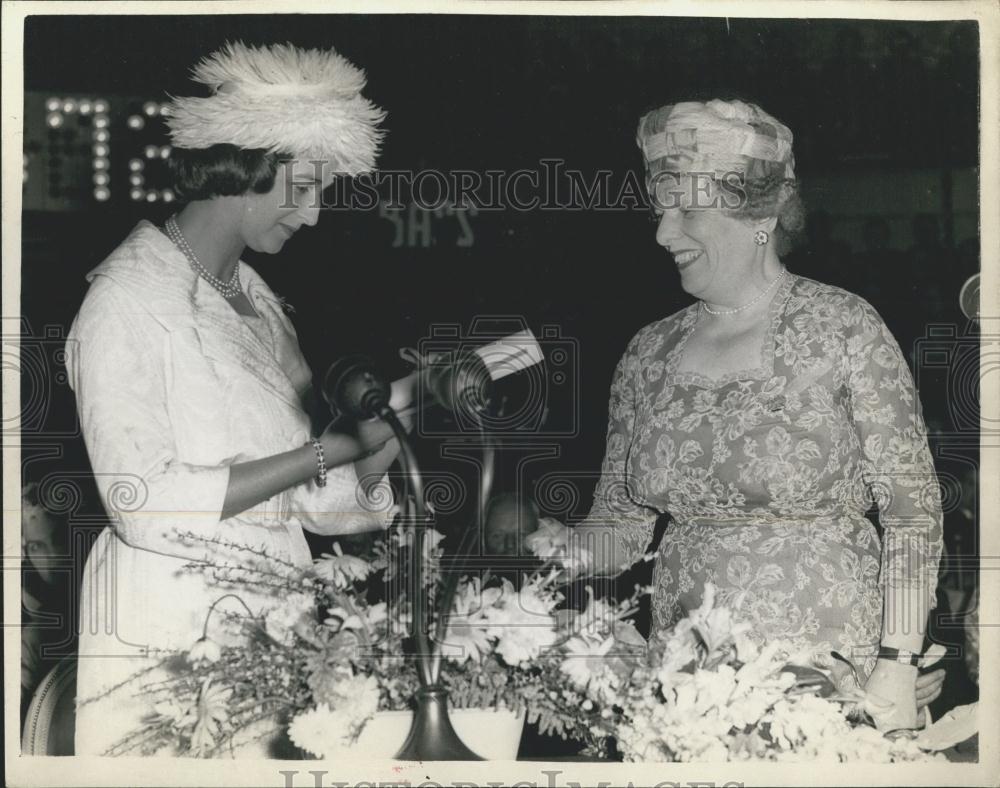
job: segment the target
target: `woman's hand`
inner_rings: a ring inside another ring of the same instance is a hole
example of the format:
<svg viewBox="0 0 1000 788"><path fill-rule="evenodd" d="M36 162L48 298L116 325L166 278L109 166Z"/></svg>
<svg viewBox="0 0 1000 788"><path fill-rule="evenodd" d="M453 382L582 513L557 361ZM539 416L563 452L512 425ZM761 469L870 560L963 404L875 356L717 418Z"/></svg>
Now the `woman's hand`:
<svg viewBox="0 0 1000 788"><path fill-rule="evenodd" d="M917 667L879 659L865 686L865 690L872 702L866 705L866 709L871 715L878 729L883 732L887 732L899 729L911 729L917 727L917 706L916 693Z"/></svg>
<svg viewBox="0 0 1000 788"><path fill-rule="evenodd" d="M919 673L916 682L916 700L917 708L921 709L927 706L941 695L946 674L944 668L926 673Z"/></svg>
<svg viewBox="0 0 1000 788"><path fill-rule="evenodd" d="M343 433L340 421L335 421L328 425L320 439L323 445L328 467L332 467L373 456L387 450L391 445L393 458L398 452L398 445L391 427L381 419L375 418L356 422L351 425L355 434ZM398 417L406 430L412 430L413 424L412 413L401 412Z"/></svg>

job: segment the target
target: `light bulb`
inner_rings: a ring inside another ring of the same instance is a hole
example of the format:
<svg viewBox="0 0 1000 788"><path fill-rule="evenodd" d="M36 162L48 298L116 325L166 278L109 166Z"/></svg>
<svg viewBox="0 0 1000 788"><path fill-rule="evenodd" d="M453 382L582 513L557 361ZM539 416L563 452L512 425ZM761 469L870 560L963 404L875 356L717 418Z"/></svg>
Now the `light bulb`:
<svg viewBox="0 0 1000 788"><path fill-rule="evenodd" d="M109 132L105 129L100 129L93 132L93 139L97 142L109 142Z"/></svg>
<svg viewBox="0 0 1000 788"><path fill-rule="evenodd" d="M100 171L94 173L93 177L93 181L95 185L102 186L106 186L109 182L109 177L107 172Z"/></svg>
<svg viewBox="0 0 1000 788"><path fill-rule="evenodd" d="M138 173L132 173L129 177L130 184L134 186L142 186L144 183L144 176Z"/></svg>
<svg viewBox="0 0 1000 788"><path fill-rule="evenodd" d="M158 154L158 148L154 145L147 145L144 150L144 154L147 159L152 159L156 158Z"/></svg>
<svg viewBox="0 0 1000 788"><path fill-rule="evenodd" d="M143 129L145 125L145 119L139 115L132 115L127 119L127 124L130 129L137 130Z"/></svg>
<svg viewBox="0 0 1000 788"><path fill-rule="evenodd" d="M95 170L107 170L109 165L108 159L104 158L94 158L92 163Z"/></svg>
<svg viewBox="0 0 1000 788"><path fill-rule="evenodd" d="M71 99L66 99L63 103L62 107L63 113L69 114L74 113L77 109L77 104L75 100Z"/></svg>
<svg viewBox="0 0 1000 788"><path fill-rule="evenodd" d="M78 109L81 115L89 115L92 110L92 104L89 100L85 99L80 101Z"/></svg>
<svg viewBox="0 0 1000 788"><path fill-rule="evenodd" d="M101 129L106 128L109 124L109 118L105 115L96 115L94 118L93 123L96 128Z"/></svg>
<svg viewBox="0 0 1000 788"><path fill-rule="evenodd" d="M141 201L144 197L144 193L143 189L139 188L133 188L130 192L130 198L134 201Z"/></svg>
<svg viewBox="0 0 1000 788"><path fill-rule="evenodd" d="M52 112L47 116L46 121L47 125L51 128L60 128L63 124L63 115L59 112Z"/></svg>
<svg viewBox="0 0 1000 788"><path fill-rule="evenodd" d="M130 171L135 172L141 172L144 168L144 162L140 159L136 158L132 158L129 162L129 167Z"/></svg>
<svg viewBox="0 0 1000 788"><path fill-rule="evenodd" d="M94 156L99 157L104 157L108 156L109 152L108 146L102 143L98 143L93 146L93 152Z"/></svg>
<svg viewBox="0 0 1000 788"><path fill-rule="evenodd" d="M46 102L46 110L49 112L54 112L60 110L62 106L62 102L61 99L54 97L50 97Z"/></svg>
<svg viewBox="0 0 1000 788"><path fill-rule="evenodd" d="M107 201L110 197L110 192L108 188L104 186L100 186L94 190L94 195L95 199L101 202Z"/></svg>
<svg viewBox="0 0 1000 788"><path fill-rule="evenodd" d="M102 99L99 99L94 102L93 108L95 113L106 113L108 110L108 102Z"/></svg>

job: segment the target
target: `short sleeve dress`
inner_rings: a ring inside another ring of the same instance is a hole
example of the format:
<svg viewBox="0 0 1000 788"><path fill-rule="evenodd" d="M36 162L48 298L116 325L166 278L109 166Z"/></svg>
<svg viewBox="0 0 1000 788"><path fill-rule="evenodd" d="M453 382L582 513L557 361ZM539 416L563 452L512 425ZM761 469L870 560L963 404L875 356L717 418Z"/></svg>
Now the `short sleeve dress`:
<svg viewBox="0 0 1000 788"><path fill-rule="evenodd" d="M678 369L686 343L701 316L697 303L640 330L617 365L611 390L607 448L593 507L584 525L611 528L617 569L637 561L648 545L658 512L672 515L655 560L652 633L667 629L699 602L706 581L716 585L718 602L735 608L762 640L784 638L824 662L832 649L850 657L864 677L874 666L873 650L880 638L884 588L924 587L928 611L933 605L942 541L941 496L912 377L900 349L876 311L857 295L795 275L785 275L772 301L759 366L714 380ZM874 502L878 507L883 539L866 515Z"/></svg>

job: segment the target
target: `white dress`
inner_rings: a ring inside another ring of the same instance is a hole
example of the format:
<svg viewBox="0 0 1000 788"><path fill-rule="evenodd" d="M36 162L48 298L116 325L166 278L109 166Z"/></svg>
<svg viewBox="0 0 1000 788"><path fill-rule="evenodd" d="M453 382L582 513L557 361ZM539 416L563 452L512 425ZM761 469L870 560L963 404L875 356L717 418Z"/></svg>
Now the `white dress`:
<svg viewBox="0 0 1000 788"><path fill-rule="evenodd" d="M249 265L239 263L246 294L263 322L253 328L196 272L168 238L144 220L110 256L87 276L92 283L67 340L67 365L93 470L112 525L96 539L85 567L81 596L76 754L103 754L139 725L151 704L130 685L113 689L158 659L152 649L188 649L201 635L209 605L224 594L201 573L183 569L193 560L233 561L233 551L180 538L185 531L264 549L269 556L305 566L312 562L302 529L328 535L380 529L389 522L391 500L372 501L359 491L353 465L331 469L326 488L310 482L285 491L239 515L219 521L231 464L261 458L302 447L310 439L311 425L300 399L313 380L280 301ZM274 597L241 591L240 595L255 612L276 606Z"/></svg>

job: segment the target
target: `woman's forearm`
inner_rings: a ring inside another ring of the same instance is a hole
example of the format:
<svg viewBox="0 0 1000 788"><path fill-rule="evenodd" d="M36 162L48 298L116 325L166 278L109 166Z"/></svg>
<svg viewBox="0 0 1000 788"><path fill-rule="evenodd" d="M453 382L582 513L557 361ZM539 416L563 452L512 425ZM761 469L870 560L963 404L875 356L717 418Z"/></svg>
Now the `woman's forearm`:
<svg viewBox="0 0 1000 788"><path fill-rule="evenodd" d="M916 584L899 586L890 585L886 588L883 606L883 625L880 645L921 653L923 646L929 612L927 603L928 591L922 584Z"/></svg>
<svg viewBox="0 0 1000 788"><path fill-rule="evenodd" d="M316 451L310 443L300 448L266 458L232 465L226 494L220 519L226 519L241 513L285 490L308 481L318 474ZM366 423L362 436L357 438L327 430L320 439L324 448L324 460L328 469L353 461L358 478L366 494L384 475L398 455L399 447L389 426L381 422ZM391 402L394 408L402 411L412 403L417 375L414 373L392 383ZM371 446L381 446L374 454L368 454Z"/></svg>
<svg viewBox="0 0 1000 788"><path fill-rule="evenodd" d="M317 475L318 467L316 452L311 443L297 449L257 460L233 464L230 468L229 481L220 519L224 520L247 510L287 489L309 481ZM365 453L361 443L355 438L345 435L326 433L322 438L325 465L330 469L355 460Z"/></svg>

